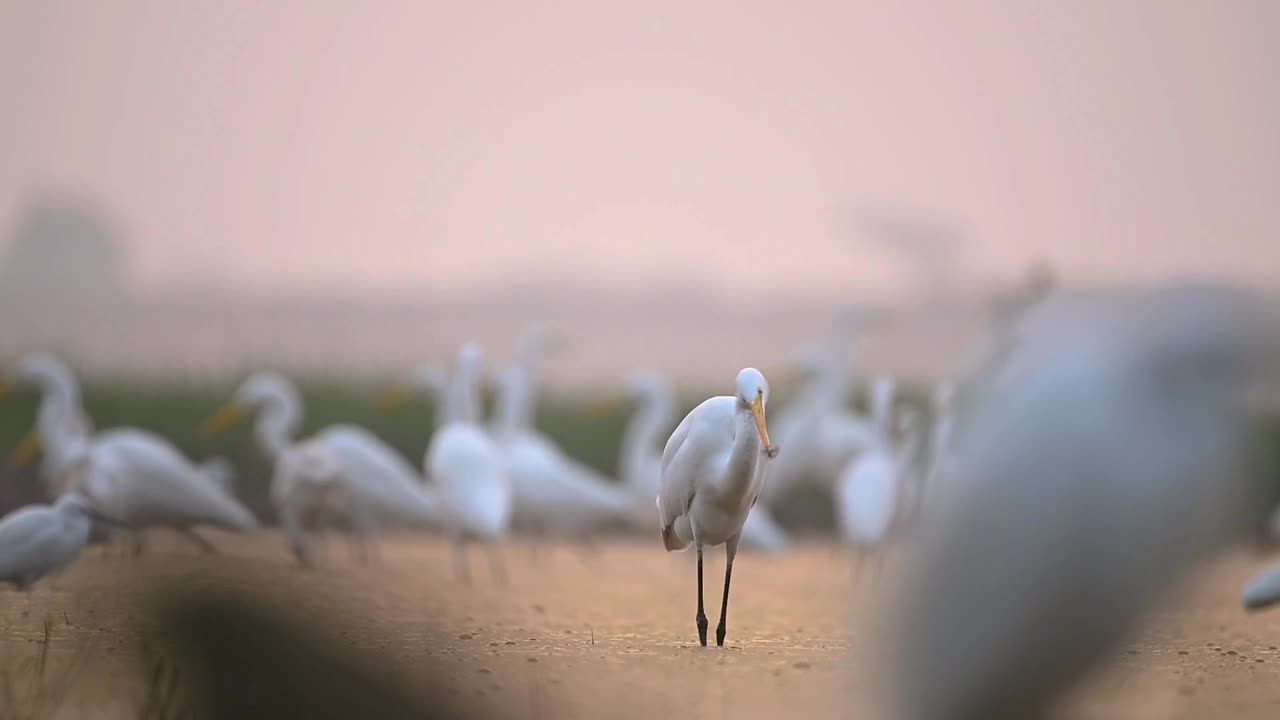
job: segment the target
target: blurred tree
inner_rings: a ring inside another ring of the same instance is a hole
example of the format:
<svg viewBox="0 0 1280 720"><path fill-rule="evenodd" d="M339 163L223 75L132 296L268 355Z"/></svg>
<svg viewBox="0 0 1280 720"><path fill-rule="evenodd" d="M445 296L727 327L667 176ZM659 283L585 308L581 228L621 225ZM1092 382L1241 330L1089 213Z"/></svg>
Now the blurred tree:
<svg viewBox="0 0 1280 720"><path fill-rule="evenodd" d="M60 193L48 193L29 199L19 211L0 269L0 287L8 291L102 296L118 294L123 288L126 270L126 254L119 227L97 204L87 199Z"/></svg>

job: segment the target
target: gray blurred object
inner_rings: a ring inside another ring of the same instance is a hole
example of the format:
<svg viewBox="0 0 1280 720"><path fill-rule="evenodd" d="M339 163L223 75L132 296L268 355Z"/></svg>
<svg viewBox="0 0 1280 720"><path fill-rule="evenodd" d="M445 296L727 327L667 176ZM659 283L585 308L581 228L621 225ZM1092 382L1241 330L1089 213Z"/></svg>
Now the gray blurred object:
<svg viewBox="0 0 1280 720"><path fill-rule="evenodd" d="M1242 601L1245 609L1253 611L1264 609L1280 603L1280 563L1271 567L1250 581L1243 591Z"/></svg>
<svg viewBox="0 0 1280 720"><path fill-rule="evenodd" d="M1259 474L1241 394L1276 367L1278 333L1255 297L1216 288L1180 287L1079 302L1053 296L1030 308L1016 324L1003 350L978 378L956 420L955 451L946 479L929 495L918 530L867 628L869 688L887 716L912 720L1023 718L1040 716L1125 637L1142 615L1195 563L1235 538Z"/></svg>

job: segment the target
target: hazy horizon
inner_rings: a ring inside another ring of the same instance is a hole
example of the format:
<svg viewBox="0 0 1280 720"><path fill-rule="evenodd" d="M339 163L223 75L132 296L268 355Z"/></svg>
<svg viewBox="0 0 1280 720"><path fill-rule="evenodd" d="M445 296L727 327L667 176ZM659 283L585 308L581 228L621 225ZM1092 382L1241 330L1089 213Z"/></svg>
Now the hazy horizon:
<svg viewBox="0 0 1280 720"><path fill-rule="evenodd" d="M1018 277L1030 262L1047 261L1068 281L1109 283L1211 276L1259 285L1277 285L1275 189L1280 183L1280 63L1270 37L1280 24L1280 4L1257 2L1176 5L1158 2L1011 7L989 2L947 11L919 5L819 2L789 7L786 15L721 3L613 8L563 0L551 4L395 5L353 9L307 5L9 2L0 7L0 84L14 109L0 119L0 228L9 228L32 192L68 190L94 198L119 220L133 251L133 278L144 287L182 287L197 278L241 287L450 292L572 279L585 285L638 290L684 285L735 296L893 294L919 285ZM852 212L867 206L921 211L962 228L966 244L940 261L853 239Z"/></svg>

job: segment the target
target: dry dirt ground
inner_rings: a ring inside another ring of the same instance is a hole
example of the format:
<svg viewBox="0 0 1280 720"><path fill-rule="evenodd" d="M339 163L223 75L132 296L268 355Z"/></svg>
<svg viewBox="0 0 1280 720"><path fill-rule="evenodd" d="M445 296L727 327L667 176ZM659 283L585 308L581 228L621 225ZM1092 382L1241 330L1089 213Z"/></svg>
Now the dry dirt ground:
<svg viewBox="0 0 1280 720"><path fill-rule="evenodd" d="M177 587L194 592L237 590L316 625L316 635L378 661L374 669L420 688L437 683L455 704L483 715L514 718L693 717L711 718L850 717L852 667L847 659L858 640L851 628L868 583L852 584L849 563L827 545L813 545L776 558L743 553L736 562L727 648L698 648L694 624L694 574L691 554L664 554L657 542L608 541L592 553L575 546L533 547L515 542L506 549L509 585L495 583L483 552L472 552L474 582L467 587L454 579L450 551L437 539L391 539L374 564L360 564L340 540L331 541L324 569L306 572L287 558L279 535L266 532L252 537L213 537L223 553L199 557L176 540L156 538L143 558L103 558L95 547L51 589L31 598L0 590L0 717L137 717L156 681L149 665L164 646L148 616L156 588ZM1268 557L1233 556L1194 580L1181 606L1162 612L1059 713L1068 718L1276 718L1280 712L1280 612L1247 616L1237 608L1238 588ZM716 623L724 552L717 547L708 556L707 601L712 627Z"/></svg>

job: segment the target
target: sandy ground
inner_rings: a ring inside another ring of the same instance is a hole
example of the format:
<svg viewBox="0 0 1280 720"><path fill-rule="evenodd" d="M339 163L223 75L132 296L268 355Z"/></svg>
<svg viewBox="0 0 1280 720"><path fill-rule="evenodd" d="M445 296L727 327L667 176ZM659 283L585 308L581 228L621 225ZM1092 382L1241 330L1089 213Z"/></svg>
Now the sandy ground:
<svg viewBox="0 0 1280 720"><path fill-rule="evenodd" d="M141 559L104 558L93 548L49 590L31 598L0 590L0 715L7 717L135 717L149 690L145 660L151 596L158 586L196 590L237 589L315 624L317 634L377 660L378 670L422 686L438 681L456 703L509 718L686 717L722 718L849 717L852 705L849 656L857 641L852 630L868 583L852 584L848 562L828 546L814 545L780 557L741 554L735 568L727 647L698 648L694 623L694 574L691 554L663 554L656 542L610 541L591 554L576 546L543 547L536 555L528 544L513 543L506 551L510 585L495 583L483 552L472 553L474 584L456 582L448 549L436 539L393 539L384 545L379 563L357 563L342 542L332 542L324 570L308 572L291 563L277 534L243 538L217 537L222 555L201 557L164 537ZM1181 606L1162 612L1059 713L1068 718L1275 718L1280 710L1280 612L1247 616L1237 608L1238 587L1268 558L1236 556L1194 579ZM707 571L708 612L714 633L723 567L722 549L711 551Z"/></svg>

